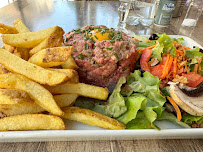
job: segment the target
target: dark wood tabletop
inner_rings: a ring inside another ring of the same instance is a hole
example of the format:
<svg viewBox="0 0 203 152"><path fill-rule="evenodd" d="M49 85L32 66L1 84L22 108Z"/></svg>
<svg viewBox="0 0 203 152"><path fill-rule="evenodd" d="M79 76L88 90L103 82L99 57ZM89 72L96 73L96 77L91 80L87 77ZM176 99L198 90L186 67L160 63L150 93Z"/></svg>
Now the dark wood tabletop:
<svg viewBox="0 0 203 152"><path fill-rule="evenodd" d="M63 28L65 32L87 25L105 25L108 27L116 28L118 23L118 8L120 3L115 1L101 2L78 2L46 0L18 0L0 9L0 22L8 25L12 25L15 19L20 18L27 26L31 31L35 31L57 25ZM8 152L10 151L21 152L55 151L53 152L74 151L93 151L110 152L125 151L130 152L136 151L140 152L144 151L149 152L153 151L158 152L164 151L165 152L178 152L182 151L195 152L203 152L203 139L190 139L188 136L188 139L165 139L135 140L99 141L65 141L57 142L59 141L43 142L26 142L4 143L0 143L0 152ZM201 45L203 45L203 15L201 15L199 21L194 29L185 29L180 26L183 20L186 9L184 9L183 15L177 18L173 18L169 27L165 28L161 28L156 26L144 27L140 25L137 26L127 25L127 28L135 32L135 34L147 35L156 32L161 33L165 32L171 35L184 35L191 38Z"/></svg>

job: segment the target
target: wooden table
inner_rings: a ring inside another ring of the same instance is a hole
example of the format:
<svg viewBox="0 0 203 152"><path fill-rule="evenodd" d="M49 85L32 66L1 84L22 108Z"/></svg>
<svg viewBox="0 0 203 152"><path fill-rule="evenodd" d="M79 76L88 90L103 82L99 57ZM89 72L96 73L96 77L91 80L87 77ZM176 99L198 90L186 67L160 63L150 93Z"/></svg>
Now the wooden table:
<svg viewBox="0 0 203 152"><path fill-rule="evenodd" d="M20 17L32 32L33 31L45 28L56 25L60 26L67 32L73 29L87 25L94 25L103 24L109 27L116 28L118 21L118 14L117 9L119 5L119 2L71 2L63 1L41 0L19 0L7 6L0 9L0 22L6 24L11 25L16 18ZM203 140L199 139L188 139L158 140L155 139L151 140L141 140L119 141L89 141L67 142L42 142L20 143L0 143L0 152L17 151L15 152L24 151L34 152L41 151L52 151L56 152L69 151L99 151L103 152L110 151L114 152L121 151L140 151L138 152L147 151L155 151L176 152L182 151L199 152L203 151ZM180 25L182 22L184 15L179 18L174 18L171 25L167 28L158 28L154 26L149 27L137 26L127 26L127 28L131 29L137 34L150 34L154 32L173 34L185 35L190 37L203 46L203 15L201 16L197 25L194 29L190 30L186 30L180 27Z"/></svg>

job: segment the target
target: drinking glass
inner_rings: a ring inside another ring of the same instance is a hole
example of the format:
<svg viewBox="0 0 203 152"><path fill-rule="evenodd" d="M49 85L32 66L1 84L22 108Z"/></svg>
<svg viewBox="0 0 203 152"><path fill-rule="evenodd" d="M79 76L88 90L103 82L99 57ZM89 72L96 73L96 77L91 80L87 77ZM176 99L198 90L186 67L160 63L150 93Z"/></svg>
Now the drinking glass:
<svg viewBox="0 0 203 152"><path fill-rule="evenodd" d="M192 0L192 2L190 4L185 17L181 25L181 26L185 27L189 27L191 28L195 27L198 20L201 14L203 9L202 10L203 5L203 1L201 0Z"/></svg>
<svg viewBox="0 0 203 152"><path fill-rule="evenodd" d="M131 8L128 19L127 20L127 24L132 25L136 25L140 24L144 26L150 26L153 22L155 7L155 0L141 0L143 1L136 0L138 1L133 1L131 5Z"/></svg>
<svg viewBox="0 0 203 152"><path fill-rule="evenodd" d="M124 32L125 33L130 36L134 36L135 34L135 33L131 31L126 29L126 20L128 16L131 4L131 0L121 0L121 3L118 9L119 21L118 25L117 26L117 30L120 31Z"/></svg>

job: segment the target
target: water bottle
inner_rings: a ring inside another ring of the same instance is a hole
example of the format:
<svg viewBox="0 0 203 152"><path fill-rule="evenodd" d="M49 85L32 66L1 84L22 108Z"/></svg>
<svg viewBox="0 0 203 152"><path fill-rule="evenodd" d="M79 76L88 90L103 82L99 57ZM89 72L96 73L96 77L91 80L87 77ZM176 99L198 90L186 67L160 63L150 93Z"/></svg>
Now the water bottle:
<svg viewBox="0 0 203 152"><path fill-rule="evenodd" d="M173 15L173 11L174 12L177 1L178 0L160 0L157 11L156 12L154 24L156 25L163 26L167 26L169 25Z"/></svg>

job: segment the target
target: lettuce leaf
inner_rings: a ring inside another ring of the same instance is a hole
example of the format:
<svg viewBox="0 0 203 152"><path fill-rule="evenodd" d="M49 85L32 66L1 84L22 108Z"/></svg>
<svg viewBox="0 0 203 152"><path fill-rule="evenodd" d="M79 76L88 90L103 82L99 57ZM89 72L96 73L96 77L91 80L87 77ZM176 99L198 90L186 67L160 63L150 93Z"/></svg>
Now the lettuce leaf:
<svg viewBox="0 0 203 152"><path fill-rule="evenodd" d="M109 98L107 104L105 105L97 105L93 108L91 109L94 111L101 113L110 117L118 118L116 117L118 117L127 111L127 107L125 103L124 97L120 94L121 88L121 87L126 81L125 77L121 77L116 86L113 92Z"/></svg>
<svg viewBox="0 0 203 152"><path fill-rule="evenodd" d="M152 129L152 128L151 124L145 116L144 112L142 111L138 111L136 118L132 120L128 123L126 124L126 128L129 129Z"/></svg>
<svg viewBox="0 0 203 152"><path fill-rule="evenodd" d="M195 48L187 50L186 49L186 53L187 57L192 58L192 59L196 57L202 57L203 55L203 53L200 52L199 49L200 51L199 47L195 47Z"/></svg>
<svg viewBox="0 0 203 152"><path fill-rule="evenodd" d="M122 115L118 118L116 119L119 121L125 124L126 124L133 119L136 118L136 117L138 110L142 109L142 107L145 107L146 103L146 99L143 97L138 97L130 96L132 97L127 97L126 104L128 110L127 111L127 112Z"/></svg>
<svg viewBox="0 0 203 152"><path fill-rule="evenodd" d="M166 51L170 48L168 47L172 48L170 50L170 55L171 53L174 57L176 53L176 47L173 46L174 39L171 39L168 35L167 36L165 32L164 34L160 35L160 38L158 40L159 43L152 49L152 54L151 58L155 58L154 57L158 59L160 61L162 61L161 55L163 54L161 53L169 53ZM179 41L181 42L185 40L181 38L177 39L174 40Z"/></svg>
<svg viewBox="0 0 203 152"><path fill-rule="evenodd" d="M164 45L159 43L152 49L152 53L151 58L156 58L160 61L162 61L162 59L161 55L163 51L164 47Z"/></svg>
<svg viewBox="0 0 203 152"><path fill-rule="evenodd" d="M203 116L193 116L189 114L185 114L184 116L183 114L182 121L189 125L193 124L191 123L195 123L199 124L203 122Z"/></svg>
<svg viewBox="0 0 203 152"><path fill-rule="evenodd" d="M152 40L151 42L147 42L145 41L139 42L138 46L138 50L140 48L146 48L150 46L152 46L156 44L156 41Z"/></svg>
<svg viewBox="0 0 203 152"><path fill-rule="evenodd" d="M190 126L185 123L181 121L178 121L176 117L171 113L166 112L168 111L163 111L161 115L157 120L158 121L164 120L168 120L172 122L185 128L190 128Z"/></svg>
<svg viewBox="0 0 203 152"><path fill-rule="evenodd" d="M183 44L184 40L183 38L174 38L171 40L175 41L180 44Z"/></svg>
<svg viewBox="0 0 203 152"><path fill-rule="evenodd" d="M142 42L143 41L147 41L149 39L147 37L138 35L136 35L132 37L135 38Z"/></svg>

